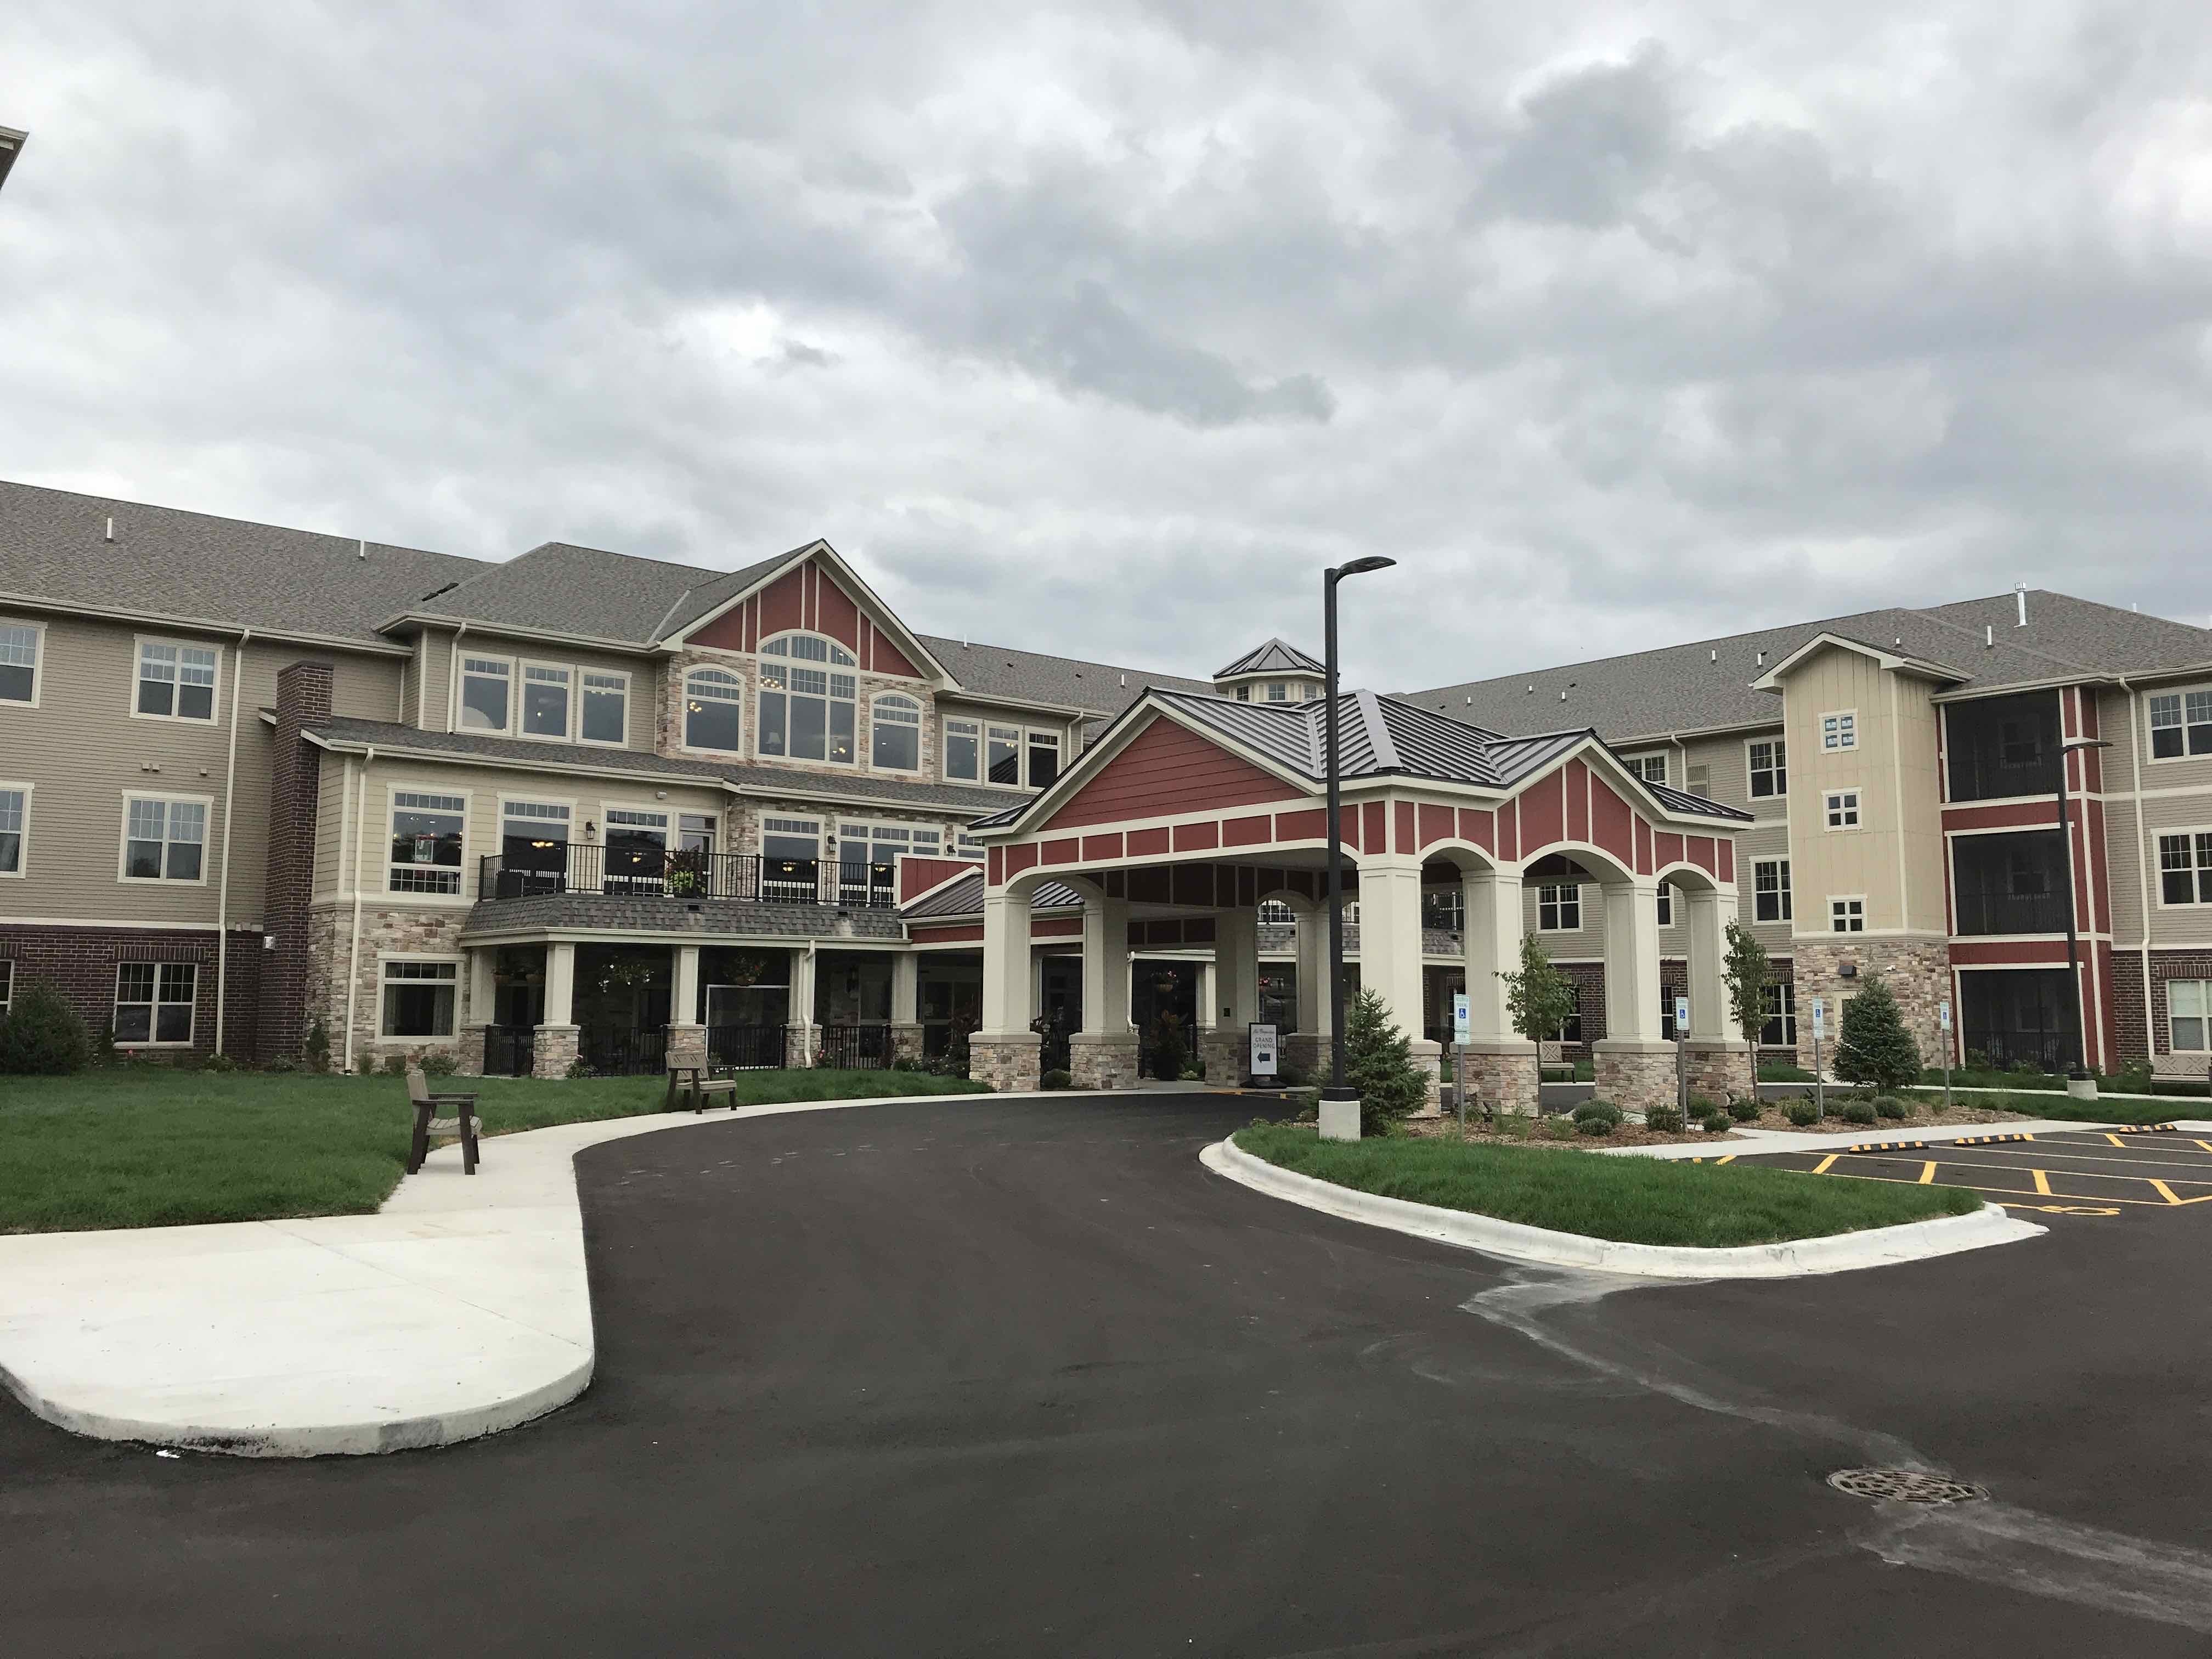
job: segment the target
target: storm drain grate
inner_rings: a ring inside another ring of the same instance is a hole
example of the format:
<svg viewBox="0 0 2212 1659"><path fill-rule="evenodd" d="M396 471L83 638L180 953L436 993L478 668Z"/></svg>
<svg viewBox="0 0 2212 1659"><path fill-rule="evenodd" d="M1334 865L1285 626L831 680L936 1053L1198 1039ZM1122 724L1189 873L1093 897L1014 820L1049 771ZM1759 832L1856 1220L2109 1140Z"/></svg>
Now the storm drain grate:
<svg viewBox="0 0 2212 1659"><path fill-rule="evenodd" d="M1915 1470L1898 1468L1856 1468L1838 1471L1827 1477L1827 1484L1838 1491L1870 1498L1928 1505L1942 1505L1988 1500L1987 1490L1972 1484Z"/></svg>

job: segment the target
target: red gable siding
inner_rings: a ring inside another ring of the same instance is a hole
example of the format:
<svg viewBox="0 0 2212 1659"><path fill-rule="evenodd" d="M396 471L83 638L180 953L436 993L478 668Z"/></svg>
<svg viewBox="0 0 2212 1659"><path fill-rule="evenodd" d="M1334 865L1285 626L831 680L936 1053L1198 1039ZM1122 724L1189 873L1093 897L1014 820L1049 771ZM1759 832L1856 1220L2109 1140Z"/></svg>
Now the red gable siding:
<svg viewBox="0 0 2212 1659"><path fill-rule="evenodd" d="M972 860L909 856L900 860L898 866L898 898L902 903L951 878L974 871L977 867Z"/></svg>
<svg viewBox="0 0 2212 1659"><path fill-rule="evenodd" d="M856 602L818 566L810 565L813 578L817 630L854 648L857 658L860 641L860 611Z"/></svg>
<svg viewBox="0 0 2212 1659"><path fill-rule="evenodd" d="M1620 859L1629 868L1635 868L1635 816L1628 803L1601 780L1594 780L1591 787L1591 818L1589 841Z"/></svg>
<svg viewBox="0 0 2212 1659"><path fill-rule="evenodd" d="M1158 716L1098 771L1047 823L1049 829L1245 805L1295 798L1301 793L1171 720Z"/></svg>
<svg viewBox="0 0 2212 1659"><path fill-rule="evenodd" d="M1563 776L1555 774L1540 780L1519 799L1521 857L1525 857L1565 838L1565 826Z"/></svg>
<svg viewBox="0 0 2212 1659"><path fill-rule="evenodd" d="M1495 816L1493 812L1462 808L1458 812L1460 836L1488 852L1496 853Z"/></svg>
<svg viewBox="0 0 2212 1659"><path fill-rule="evenodd" d="M759 595L762 637L805 627L803 597L806 566L802 565L780 577Z"/></svg>
<svg viewBox="0 0 2212 1659"><path fill-rule="evenodd" d="M1589 791L1590 774L1584 763L1577 760L1569 762L1563 770L1562 786L1565 798L1568 839L1586 843L1591 842Z"/></svg>

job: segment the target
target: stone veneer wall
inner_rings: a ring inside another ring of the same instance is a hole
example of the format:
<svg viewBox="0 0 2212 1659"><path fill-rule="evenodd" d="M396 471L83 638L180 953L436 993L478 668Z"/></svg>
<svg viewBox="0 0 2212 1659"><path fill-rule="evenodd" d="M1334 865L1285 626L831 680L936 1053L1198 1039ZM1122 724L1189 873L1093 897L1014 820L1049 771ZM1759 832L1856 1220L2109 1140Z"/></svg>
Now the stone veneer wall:
<svg viewBox="0 0 2212 1659"><path fill-rule="evenodd" d="M1675 1044L1670 1043L1634 1044L1622 1049L1600 1048L1594 1054L1595 1080L1593 1097L1607 1100L1626 1110L1647 1111L1654 1106L1673 1106L1678 1095Z"/></svg>
<svg viewBox="0 0 2212 1659"><path fill-rule="evenodd" d="M1126 1037L1078 1034L1070 1036L1070 1066L1073 1087L1079 1090L1118 1090L1133 1087L1137 1080L1139 1043L1133 1033Z"/></svg>
<svg viewBox="0 0 2212 1659"><path fill-rule="evenodd" d="M969 1075L972 1080L984 1083L998 1092L1030 1092L1041 1087L1041 1041L1033 1034L1017 1034L991 1040L978 1036L970 1036Z"/></svg>
<svg viewBox="0 0 2212 1659"><path fill-rule="evenodd" d="M489 1012L467 1007L469 975L465 959L457 972L455 1036L447 1038L382 1038L380 952L461 957L459 939L470 912L463 907L388 908L364 903L354 1004L356 1065L364 1053L383 1059L394 1052L416 1055L449 1050L460 1058L460 1033L468 1025L485 1023ZM347 1015L346 973L352 938L352 908L349 902L319 907L309 919L307 963L303 1002L307 1023L319 1015L326 1022L333 1066L343 1063Z"/></svg>
<svg viewBox="0 0 2212 1659"><path fill-rule="evenodd" d="M1831 1066L1841 1024L1842 1002L1857 993L1868 975L1878 972L1886 979L1926 1063L1940 1063L1939 1004L1950 995L1951 974L1948 945L1945 940L1858 935L1799 938L1793 945L1793 976L1796 983L1799 1065L1811 1066L1813 1035L1811 1000L1818 996L1828 1004L1828 1024L1822 1046L1823 1063ZM1856 966L1856 979L1843 979L1838 969L1846 963Z"/></svg>

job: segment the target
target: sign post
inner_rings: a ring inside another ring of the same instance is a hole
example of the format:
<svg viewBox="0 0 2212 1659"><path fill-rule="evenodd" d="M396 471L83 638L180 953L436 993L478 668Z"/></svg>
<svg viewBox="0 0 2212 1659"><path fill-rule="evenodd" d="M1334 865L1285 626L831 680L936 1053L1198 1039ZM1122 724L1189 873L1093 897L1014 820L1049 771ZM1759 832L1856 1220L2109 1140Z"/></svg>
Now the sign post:
<svg viewBox="0 0 2212 1659"><path fill-rule="evenodd" d="M1688 1120L1688 1086L1686 1064L1686 1035L1689 1020L1689 1004L1686 996L1678 995L1674 1000L1674 1018L1677 1054L1678 1109L1682 1113L1685 1126Z"/></svg>
<svg viewBox="0 0 2212 1659"><path fill-rule="evenodd" d="M1462 991L1454 994L1453 1005L1455 1056L1455 1093L1458 1113L1460 1137L1464 1139L1466 1127L1468 1085L1466 1051L1470 1036L1470 1016L1468 994Z"/></svg>
<svg viewBox="0 0 2212 1659"><path fill-rule="evenodd" d="M1951 1054L1952 1005L1948 999L1939 1004L1939 1024L1944 1076L1944 1108L1948 1116L1952 1108Z"/></svg>
<svg viewBox="0 0 2212 1659"><path fill-rule="evenodd" d="M1825 1030L1825 1003L1823 999L1815 996L1812 1002L1813 1055L1815 1091L1816 1121L1825 1116L1825 1099L1822 1073L1821 1046Z"/></svg>

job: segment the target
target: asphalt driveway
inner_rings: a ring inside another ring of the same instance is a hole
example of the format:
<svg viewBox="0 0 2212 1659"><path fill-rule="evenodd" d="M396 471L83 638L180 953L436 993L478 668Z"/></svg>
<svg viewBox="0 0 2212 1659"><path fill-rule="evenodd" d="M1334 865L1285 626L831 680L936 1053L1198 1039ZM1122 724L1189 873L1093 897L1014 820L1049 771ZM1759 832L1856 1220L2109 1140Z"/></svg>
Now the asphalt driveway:
<svg viewBox="0 0 2212 1659"><path fill-rule="evenodd" d="M1794 1283L1643 1285L1505 1265L1304 1212L1206 1175L1194 1152L1251 1114L1250 1102L1188 1094L937 1102L690 1127L605 1145L580 1159L600 1338L599 1380L580 1401L535 1426L449 1450L288 1465L180 1457L84 1442L0 1407L0 1651L27 1654L392 1653L419 1646L495 1654L2203 1654L2212 1644L2212 1563L2206 1534L2209 1206L2175 1212L2172 1226L2089 1229L1914 1266ZM1993 1501L1948 1511L1875 1505L1823 1484L1835 1468L1911 1461L1987 1486Z"/></svg>

